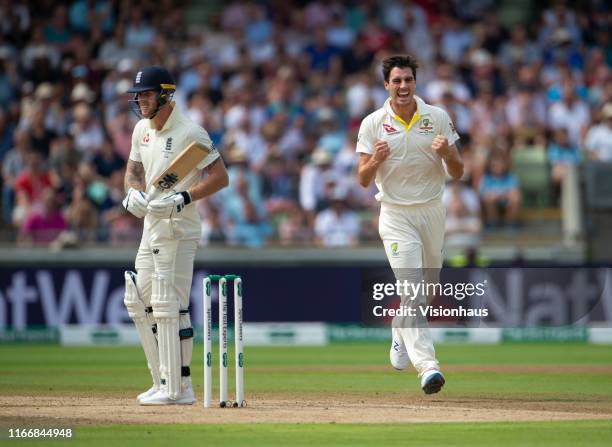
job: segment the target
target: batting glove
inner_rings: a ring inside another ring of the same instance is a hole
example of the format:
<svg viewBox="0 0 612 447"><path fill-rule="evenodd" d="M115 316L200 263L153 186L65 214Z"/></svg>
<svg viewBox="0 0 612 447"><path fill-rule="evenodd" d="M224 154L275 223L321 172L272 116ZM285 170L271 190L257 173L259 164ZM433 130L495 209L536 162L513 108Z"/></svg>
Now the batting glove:
<svg viewBox="0 0 612 447"><path fill-rule="evenodd" d="M181 213L185 206L189 205L192 201L191 194L187 191L181 191L161 199L152 200L148 205L147 209L152 216L159 218L171 218Z"/></svg>
<svg viewBox="0 0 612 447"><path fill-rule="evenodd" d="M134 188L130 188L127 193L127 194L122 203L124 208L138 218L142 218L146 215L147 211L147 207L149 200L147 194Z"/></svg>

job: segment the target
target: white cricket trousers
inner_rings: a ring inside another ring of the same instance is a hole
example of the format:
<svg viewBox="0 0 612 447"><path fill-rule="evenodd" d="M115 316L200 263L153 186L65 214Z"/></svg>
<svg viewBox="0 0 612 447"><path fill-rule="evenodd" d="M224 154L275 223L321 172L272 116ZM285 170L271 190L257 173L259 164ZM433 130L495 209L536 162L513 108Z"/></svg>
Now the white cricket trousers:
<svg viewBox="0 0 612 447"><path fill-rule="evenodd" d="M391 267L397 280L418 283L438 282L443 260L442 253L445 229L445 209L441 201L438 199L425 204L405 206L381 203L379 226L379 232ZM427 321L418 310L418 306L427 306L430 297L420 294L414 300L401 296L401 305L416 308L416 317L394 317L392 324L392 335L401 337L405 345L411 362L420 376L430 370L439 370L439 364L435 356L435 351Z"/></svg>
<svg viewBox="0 0 612 447"><path fill-rule="evenodd" d="M154 272L162 274L173 287L175 295L178 299L181 309L187 309L189 305L195 255L198 244L197 240L151 239L145 229L136 258L135 265L137 272L137 285L140 295L146 306L150 306L151 294L151 276Z"/></svg>

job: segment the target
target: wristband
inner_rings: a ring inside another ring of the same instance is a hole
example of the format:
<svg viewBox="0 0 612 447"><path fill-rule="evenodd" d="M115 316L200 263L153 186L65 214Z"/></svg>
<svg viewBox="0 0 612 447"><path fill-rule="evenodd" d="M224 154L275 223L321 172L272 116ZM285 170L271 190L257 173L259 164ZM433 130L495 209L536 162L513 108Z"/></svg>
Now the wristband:
<svg viewBox="0 0 612 447"><path fill-rule="evenodd" d="M184 200L184 204L185 206L189 205L192 201L192 199L191 194L187 191L183 191L179 193L183 196Z"/></svg>

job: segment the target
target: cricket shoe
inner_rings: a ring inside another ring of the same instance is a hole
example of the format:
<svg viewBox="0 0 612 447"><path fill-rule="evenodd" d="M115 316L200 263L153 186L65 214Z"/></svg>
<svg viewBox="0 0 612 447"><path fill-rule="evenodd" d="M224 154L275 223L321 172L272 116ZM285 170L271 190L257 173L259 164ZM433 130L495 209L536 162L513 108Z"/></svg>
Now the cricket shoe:
<svg viewBox="0 0 612 447"><path fill-rule="evenodd" d="M183 378L182 388L182 392L178 399L171 399L168 394L167 387L163 386L154 394L150 397L141 399L140 404L145 406L168 405L190 405L195 404L196 400L190 378Z"/></svg>
<svg viewBox="0 0 612 447"><path fill-rule="evenodd" d="M404 343L399 334L394 334L391 345L390 352L390 361L392 366L397 370L403 370L410 364L410 359L406 348Z"/></svg>
<svg viewBox="0 0 612 447"><path fill-rule="evenodd" d="M441 372L436 370L430 370L423 374L421 381L421 386L423 391L427 394L434 394L439 392L445 384L445 380Z"/></svg>
<svg viewBox="0 0 612 447"><path fill-rule="evenodd" d="M159 387L157 385L153 385L151 388L144 392L139 394L137 397L137 399L139 402L144 399L146 399L152 396L159 391Z"/></svg>

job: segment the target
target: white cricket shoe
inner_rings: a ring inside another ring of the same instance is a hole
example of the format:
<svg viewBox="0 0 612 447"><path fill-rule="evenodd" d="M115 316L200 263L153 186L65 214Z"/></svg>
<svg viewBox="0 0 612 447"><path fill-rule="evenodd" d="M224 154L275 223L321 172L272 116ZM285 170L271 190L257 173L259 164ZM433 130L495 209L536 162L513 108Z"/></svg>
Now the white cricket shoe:
<svg viewBox="0 0 612 447"><path fill-rule="evenodd" d="M400 335L394 330L393 335L390 351L390 361L392 366L397 370L403 370L410 364L410 359L407 350L403 341Z"/></svg>
<svg viewBox="0 0 612 447"><path fill-rule="evenodd" d="M145 399L154 395L159 389L160 388L156 385L153 385L151 388L144 392L139 394L137 397L137 399L139 402L143 399Z"/></svg>
<svg viewBox="0 0 612 447"><path fill-rule="evenodd" d="M148 398L144 398L139 401L141 405L147 406L160 405L190 405L195 404L196 400L190 378L187 377L182 379L182 392L180 397L176 400L172 399L168 396L167 387L163 386L154 394Z"/></svg>
<svg viewBox="0 0 612 447"><path fill-rule="evenodd" d="M445 379L440 371L436 370L431 370L424 373L421 378L421 387L425 394L433 394L437 393L441 390L445 383Z"/></svg>

